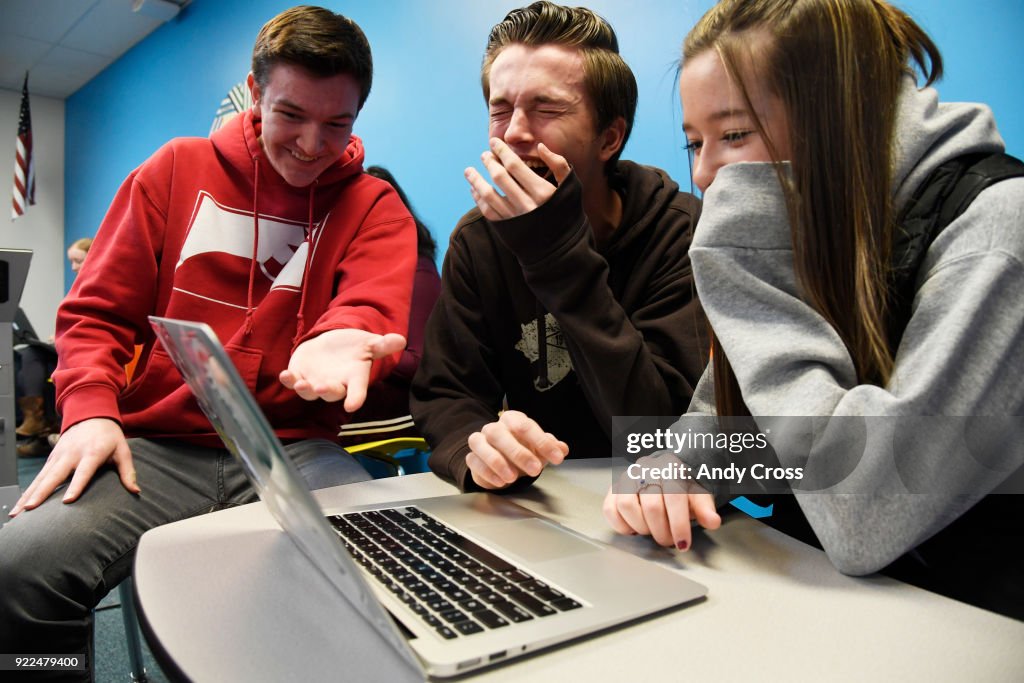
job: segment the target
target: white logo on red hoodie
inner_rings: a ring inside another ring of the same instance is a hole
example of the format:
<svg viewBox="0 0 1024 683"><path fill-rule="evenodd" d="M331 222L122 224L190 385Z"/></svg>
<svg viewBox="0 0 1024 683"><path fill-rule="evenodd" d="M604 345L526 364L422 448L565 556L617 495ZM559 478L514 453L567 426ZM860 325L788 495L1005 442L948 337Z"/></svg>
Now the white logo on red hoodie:
<svg viewBox="0 0 1024 683"><path fill-rule="evenodd" d="M200 192L190 226L175 271L187 266L188 261L199 256L227 255L243 260L244 271L248 270L253 250L253 215L251 211L223 206L205 192ZM282 288L300 292L308 247L305 237L306 225L262 214L259 218L259 236L257 248L257 273L272 283L270 289ZM203 291L202 282L205 278L179 275L175 277L178 290L231 306L239 307L244 301L224 301L223 296L230 295L222 285L214 291ZM200 261L206 268L210 264Z"/></svg>

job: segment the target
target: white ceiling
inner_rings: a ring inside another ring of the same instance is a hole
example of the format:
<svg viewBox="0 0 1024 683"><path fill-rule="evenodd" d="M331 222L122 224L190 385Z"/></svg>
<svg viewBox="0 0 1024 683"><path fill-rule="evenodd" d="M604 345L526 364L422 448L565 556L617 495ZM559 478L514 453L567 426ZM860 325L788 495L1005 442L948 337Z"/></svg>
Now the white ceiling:
<svg viewBox="0 0 1024 683"><path fill-rule="evenodd" d="M21 92L25 72L29 71L29 92L34 95L65 99L90 80L134 45L160 26L177 9L172 5L185 5L189 0L0 0L0 88Z"/></svg>

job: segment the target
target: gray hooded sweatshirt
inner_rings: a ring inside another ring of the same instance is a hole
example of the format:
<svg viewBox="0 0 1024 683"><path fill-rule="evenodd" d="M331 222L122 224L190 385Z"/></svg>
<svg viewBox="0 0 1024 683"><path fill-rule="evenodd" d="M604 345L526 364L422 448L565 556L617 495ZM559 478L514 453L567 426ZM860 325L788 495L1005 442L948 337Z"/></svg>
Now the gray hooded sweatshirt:
<svg viewBox="0 0 1024 683"><path fill-rule="evenodd" d="M785 428L769 430L768 438L783 466L802 465L810 475L826 473L818 481L836 482L835 472L843 473L839 484L797 494L798 502L833 564L845 574L865 574L881 569L949 524L1024 464L1022 418L1024 405L1024 178L1006 180L988 188L933 241L918 274L912 315L896 354L894 376L885 387L858 384L852 360L836 331L804 301L794 275L791 236L783 194L771 164L741 162L721 169L705 196L704 211L690 251L699 297L732 365L746 403L763 432L770 416L818 416L840 428L821 431L809 454ZM919 185L940 164L966 153L1004 150L990 110L979 104L941 104L932 88L919 89L908 76L900 101L895 139L894 208L897 215ZM709 369L697 389L689 413L714 413L713 380Z"/></svg>

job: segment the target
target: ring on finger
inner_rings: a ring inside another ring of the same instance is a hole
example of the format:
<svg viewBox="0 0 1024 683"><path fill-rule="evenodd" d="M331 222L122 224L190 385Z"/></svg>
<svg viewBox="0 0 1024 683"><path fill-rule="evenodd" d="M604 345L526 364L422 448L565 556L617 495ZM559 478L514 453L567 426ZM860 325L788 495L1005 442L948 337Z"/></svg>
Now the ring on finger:
<svg viewBox="0 0 1024 683"><path fill-rule="evenodd" d="M661 484L656 482L646 482L646 480L641 480L636 492L638 496L642 494L652 487L657 487L660 493L662 490Z"/></svg>

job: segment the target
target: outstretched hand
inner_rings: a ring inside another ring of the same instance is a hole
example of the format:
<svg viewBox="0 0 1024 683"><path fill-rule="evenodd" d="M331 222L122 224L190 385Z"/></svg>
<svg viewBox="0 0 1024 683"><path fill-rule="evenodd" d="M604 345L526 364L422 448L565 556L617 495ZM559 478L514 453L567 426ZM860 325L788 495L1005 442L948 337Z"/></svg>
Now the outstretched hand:
<svg viewBox="0 0 1024 683"><path fill-rule="evenodd" d="M372 361L402 351L406 346L405 338L398 334L380 335L357 329L339 329L325 332L300 344L292 355L287 369L281 372L279 378L284 385L306 400L322 399L331 402L344 400L344 409L351 414L359 409L365 401Z"/></svg>
<svg viewBox="0 0 1024 683"><path fill-rule="evenodd" d="M547 201L570 173L571 167L565 158L551 151L542 143L538 143L537 150L541 160L547 166L554 178L555 184L535 172L504 142L497 138L491 138L489 151L484 152L481 158L495 185L487 182L475 168L466 168L464 174L469 183L472 196L484 217L491 221L505 220L530 212Z"/></svg>

